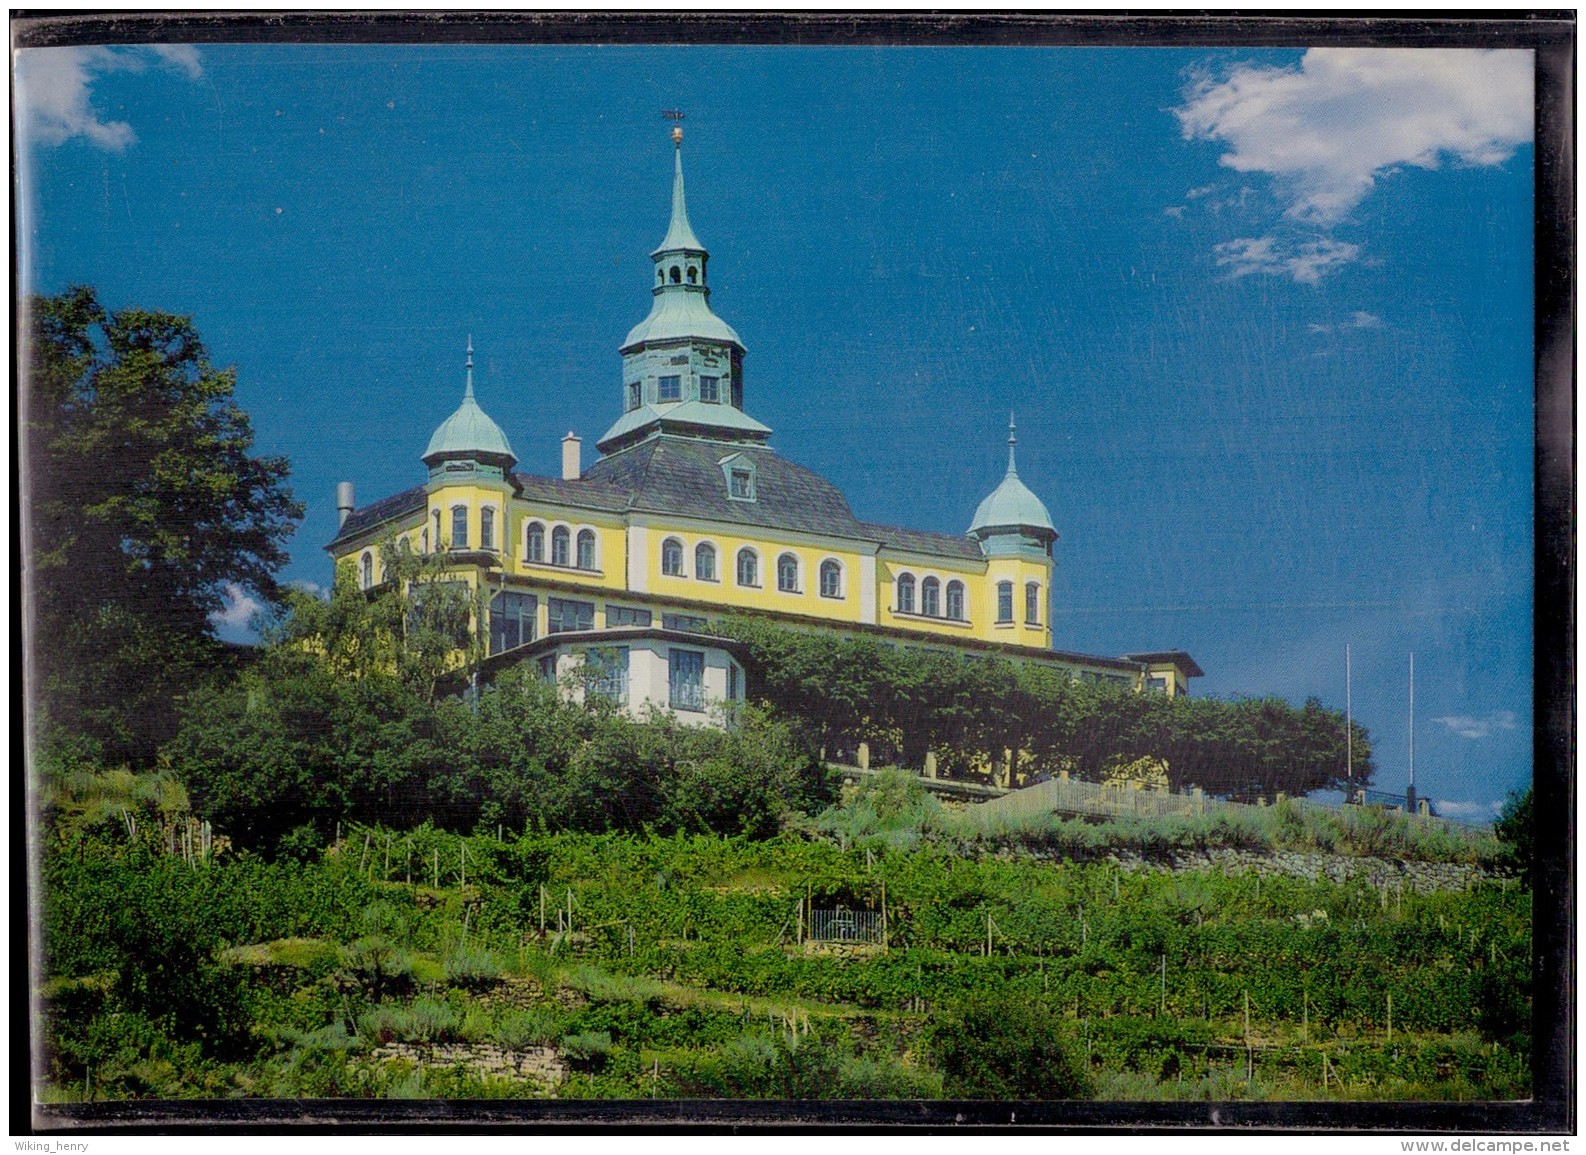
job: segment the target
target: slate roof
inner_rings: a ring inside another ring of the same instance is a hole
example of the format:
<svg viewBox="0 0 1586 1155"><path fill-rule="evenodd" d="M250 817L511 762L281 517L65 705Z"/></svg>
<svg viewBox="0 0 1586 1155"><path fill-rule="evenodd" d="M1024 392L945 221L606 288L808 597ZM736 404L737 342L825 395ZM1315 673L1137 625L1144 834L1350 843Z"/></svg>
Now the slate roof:
<svg viewBox="0 0 1586 1155"><path fill-rule="evenodd" d="M841 493L831 483L807 469L784 459L768 447L660 436L596 461L586 476L628 491L631 510L664 513L748 525L861 539L866 537ZM734 454L754 463L756 501L730 500L720 462Z"/></svg>
<svg viewBox="0 0 1586 1155"><path fill-rule="evenodd" d="M920 553L943 555L981 561L984 555L979 544L969 536L915 530L872 523L859 523L865 536L882 542L884 546Z"/></svg>
<svg viewBox="0 0 1586 1155"><path fill-rule="evenodd" d="M968 536L914 530L857 521L840 491L825 479L764 446L660 436L596 461L579 480L569 480L516 473L511 476L524 499L615 513L628 511L658 513L871 542L913 552L975 560L983 557L978 543ZM327 548L331 550L348 538L426 507L426 486L417 486L354 511ZM730 500L721 462L732 455L754 463L756 501Z"/></svg>
<svg viewBox="0 0 1586 1155"><path fill-rule="evenodd" d="M333 539L325 548L331 550L342 541L385 522L422 509L426 504L426 486L419 485L380 500L352 512Z"/></svg>

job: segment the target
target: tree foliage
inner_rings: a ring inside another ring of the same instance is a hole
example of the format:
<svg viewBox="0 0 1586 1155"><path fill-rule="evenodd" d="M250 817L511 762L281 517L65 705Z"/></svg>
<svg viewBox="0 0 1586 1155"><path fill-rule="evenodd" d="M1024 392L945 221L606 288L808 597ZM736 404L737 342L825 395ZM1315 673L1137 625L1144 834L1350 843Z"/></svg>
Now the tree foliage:
<svg viewBox="0 0 1586 1155"><path fill-rule="evenodd" d="M197 809L241 844L294 857L346 820L412 827L429 820L454 829L506 827L600 831L701 831L768 836L796 811L816 808L831 798L824 771L790 728L753 709L739 711L726 731L683 726L662 710L637 723L597 694L573 703L526 664L504 672L480 690L459 695L478 650L457 645L482 609L473 594L443 579L443 571L400 546L385 546L381 584L365 592L344 572L328 601L289 590L285 615L269 629L259 660L230 683L208 686L191 695L169 754Z"/></svg>
<svg viewBox="0 0 1586 1155"><path fill-rule="evenodd" d="M228 584L273 601L279 592L274 574L287 560L284 544L303 511L287 489L288 463L282 457L254 456L251 422L234 401L235 372L213 367L190 319L136 308L107 313L89 287L30 301L24 359L24 519L28 557L32 671L48 721L59 730L98 741L109 759L146 759L175 728L174 701L221 658L209 615L222 607Z"/></svg>
<svg viewBox="0 0 1586 1155"><path fill-rule="evenodd" d="M1175 790L1197 785L1213 795L1247 799L1369 783L1374 772L1368 735L1357 723L1353 729L1353 779L1347 779L1345 718L1313 699L1298 708L1280 699L1175 698L1073 680L1071 675L1048 665L889 646L876 640L792 631L747 618L727 622L724 631L745 644L754 692L834 757L864 741L875 751L916 769L933 750L944 773L968 774L1001 762L1003 750L1017 750L1026 774L1067 772L1094 781L1143 758L1166 762L1169 783Z"/></svg>

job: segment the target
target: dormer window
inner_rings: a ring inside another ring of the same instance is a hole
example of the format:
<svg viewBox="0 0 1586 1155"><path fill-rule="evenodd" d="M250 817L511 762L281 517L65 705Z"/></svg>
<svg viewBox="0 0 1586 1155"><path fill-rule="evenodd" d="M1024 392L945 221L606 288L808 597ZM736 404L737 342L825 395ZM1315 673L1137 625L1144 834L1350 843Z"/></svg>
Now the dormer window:
<svg viewBox="0 0 1586 1155"><path fill-rule="evenodd" d="M658 399L662 402L673 402L682 400L681 377L677 375L661 376L658 380Z"/></svg>
<svg viewBox="0 0 1586 1155"><path fill-rule="evenodd" d="M726 483L728 497L732 500L753 502L757 500L756 483L756 468L753 460L742 454L734 454L720 460L720 464Z"/></svg>

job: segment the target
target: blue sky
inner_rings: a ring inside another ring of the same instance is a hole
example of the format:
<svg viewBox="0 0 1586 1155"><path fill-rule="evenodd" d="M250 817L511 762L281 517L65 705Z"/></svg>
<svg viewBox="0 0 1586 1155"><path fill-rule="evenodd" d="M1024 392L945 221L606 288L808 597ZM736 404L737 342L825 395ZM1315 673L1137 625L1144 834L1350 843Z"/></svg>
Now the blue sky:
<svg viewBox="0 0 1586 1155"><path fill-rule="evenodd" d="M568 429L592 444L620 410L619 340L648 309L649 252L665 230L672 151L661 109L683 108L690 217L712 256L713 305L747 344L746 409L775 430L774 446L837 483L861 518L958 533L1002 473L1008 410L1018 412L1020 474L1048 504L1059 533L1053 628L1058 647L1107 654L1184 647L1207 669L1194 692L1344 702L1344 646L1352 648L1354 713L1376 740L1379 786L1402 790L1408 772L1407 655L1416 653L1416 783L1448 812L1479 818L1530 776L1532 548L1532 85L1529 53L1416 50L282 46L26 49L17 59L21 286L36 293L93 283L104 302L191 314L217 363L235 366L261 451L288 455L307 512L286 578L325 585L337 480L354 480L362 503L423 481L418 454L461 395L464 341L473 334L479 397L532 472L555 473Z"/></svg>

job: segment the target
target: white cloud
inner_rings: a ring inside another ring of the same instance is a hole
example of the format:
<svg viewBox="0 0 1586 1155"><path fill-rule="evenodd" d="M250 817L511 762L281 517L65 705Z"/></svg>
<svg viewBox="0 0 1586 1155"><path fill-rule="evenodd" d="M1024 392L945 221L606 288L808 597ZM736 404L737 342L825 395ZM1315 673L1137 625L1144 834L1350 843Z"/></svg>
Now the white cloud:
<svg viewBox="0 0 1586 1155"><path fill-rule="evenodd" d="M1205 76L1189 87L1184 107L1176 110L1185 138L1221 141L1229 146L1221 162L1236 171L1265 173L1277 178L1291 217L1320 224L1337 223L1370 192L1378 179L1404 164L1434 170L1448 157L1477 167L1501 164L1533 136L1533 54L1527 50L1318 48L1307 51L1297 66L1286 68L1239 65L1219 82Z"/></svg>
<svg viewBox="0 0 1586 1155"><path fill-rule="evenodd" d="M27 49L16 54L15 95L20 121L42 143L57 145L78 136L105 150L120 152L136 141L136 133L127 121L102 119L92 104L93 86L98 77L116 71L142 72L152 63L182 71L191 81L202 77L202 68L197 49L186 44L141 48L77 47Z"/></svg>
<svg viewBox="0 0 1586 1155"><path fill-rule="evenodd" d="M1190 84L1176 113L1184 138L1219 142L1227 147L1220 162L1234 171L1267 175L1282 208L1284 224L1267 237L1238 239L1219 246L1218 259L1235 277L1260 272L1312 283L1361 257L1360 247L1333 240L1330 235L1384 178L1406 165L1433 170L1449 162L1473 166L1500 165L1533 136L1533 54L1527 50L1315 48L1290 68L1238 64L1220 78L1203 75ZM1284 252L1275 257L1248 247L1263 242ZM1186 195L1205 195L1205 186Z"/></svg>
<svg viewBox="0 0 1586 1155"><path fill-rule="evenodd" d="M1453 734L1470 739L1481 739L1498 730L1512 730L1518 727L1516 716L1512 711L1492 711L1482 717L1455 715L1439 717L1431 720L1445 725Z"/></svg>
<svg viewBox="0 0 1586 1155"><path fill-rule="evenodd" d="M304 579L293 581L288 583L290 587L300 590L322 601L329 601L331 593L330 589L313 581Z"/></svg>
<svg viewBox="0 0 1586 1155"><path fill-rule="evenodd" d="M1341 326L1345 328L1366 329L1383 328L1383 323L1380 317L1365 311L1356 311L1351 314L1350 319Z"/></svg>
<svg viewBox="0 0 1586 1155"><path fill-rule="evenodd" d="M1218 244L1214 249L1217 264L1228 269L1230 276L1236 278L1256 273L1287 275L1299 283L1316 284L1330 271L1357 258L1360 246L1326 237L1296 242L1268 235L1257 238L1240 238Z"/></svg>
<svg viewBox="0 0 1586 1155"><path fill-rule="evenodd" d="M263 610L263 605L240 585L228 582L224 584L223 593L226 604L222 609L214 611L209 615L209 620L218 626L248 627Z"/></svg>

